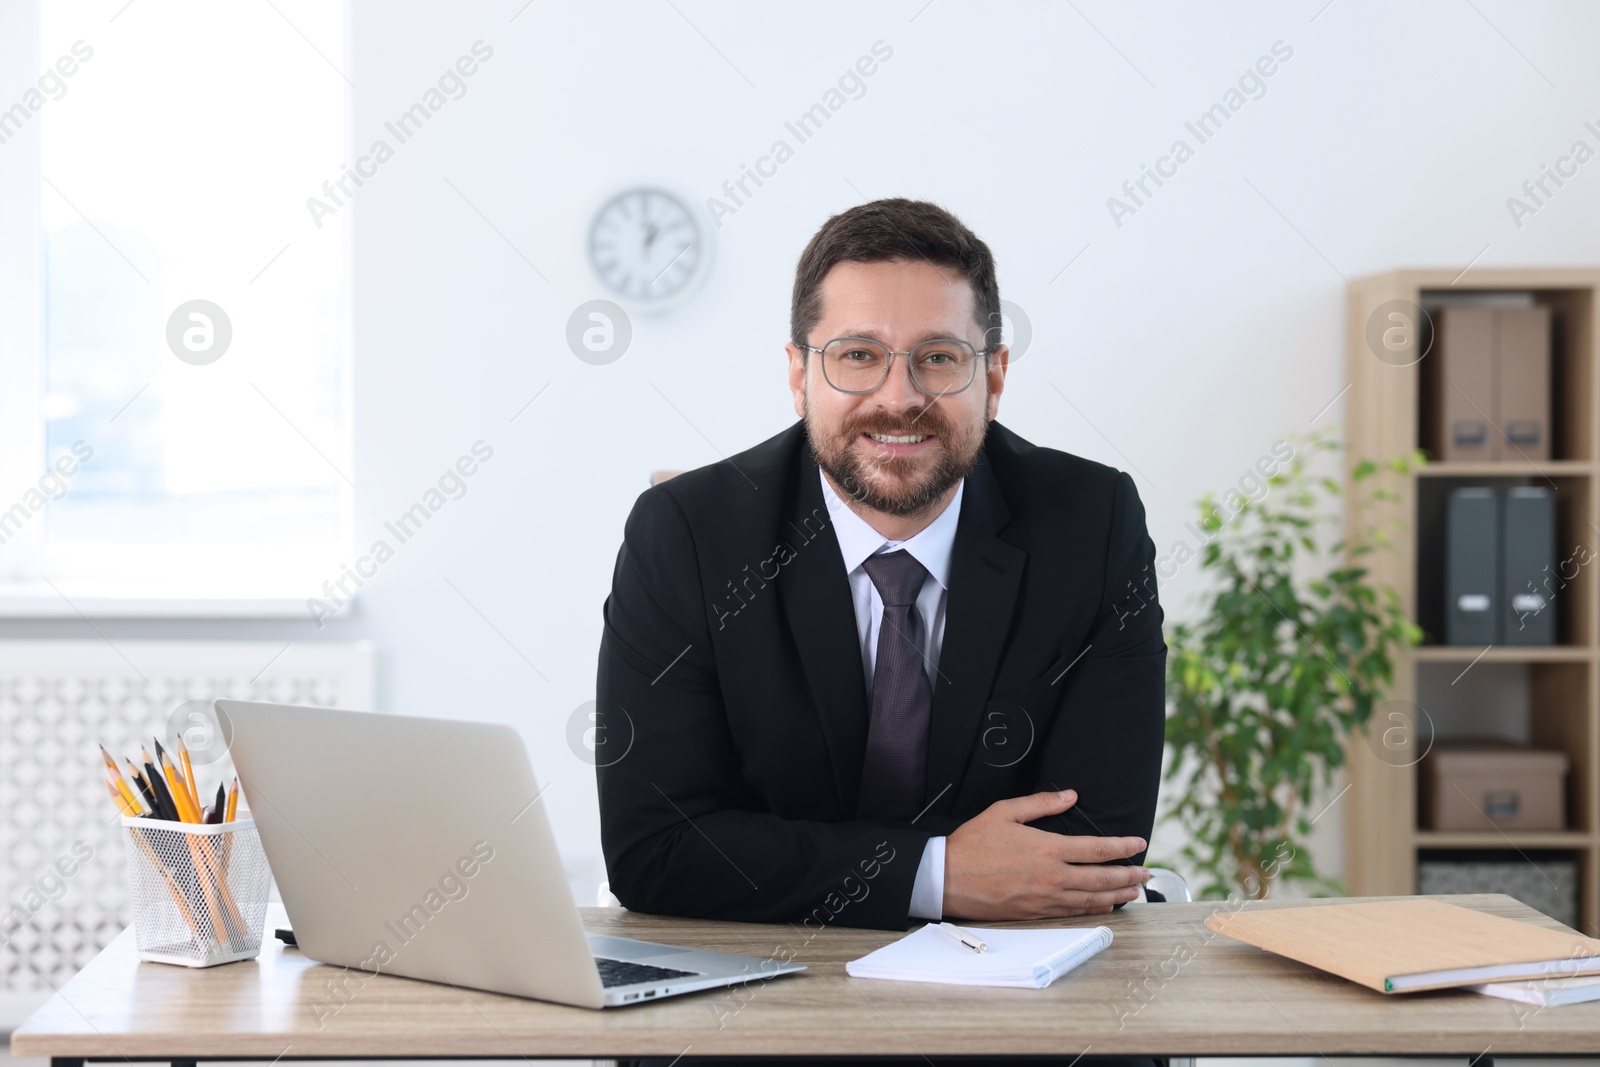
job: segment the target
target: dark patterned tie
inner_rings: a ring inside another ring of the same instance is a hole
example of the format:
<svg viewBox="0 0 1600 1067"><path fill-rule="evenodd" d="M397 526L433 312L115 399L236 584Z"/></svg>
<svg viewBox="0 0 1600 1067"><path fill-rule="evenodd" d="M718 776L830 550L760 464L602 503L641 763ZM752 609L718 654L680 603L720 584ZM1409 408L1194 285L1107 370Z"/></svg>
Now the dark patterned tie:
<svg viewBox="0 0 1600 1067"><path fill-rule="evenodd" d="M915 603L929 572L904 549L867 558L863 564L884 605L877 645L871 699L871 714L857 815L864 818L910 819L920 813L924 791L932 697L925 665L925 626Z"/></svg>

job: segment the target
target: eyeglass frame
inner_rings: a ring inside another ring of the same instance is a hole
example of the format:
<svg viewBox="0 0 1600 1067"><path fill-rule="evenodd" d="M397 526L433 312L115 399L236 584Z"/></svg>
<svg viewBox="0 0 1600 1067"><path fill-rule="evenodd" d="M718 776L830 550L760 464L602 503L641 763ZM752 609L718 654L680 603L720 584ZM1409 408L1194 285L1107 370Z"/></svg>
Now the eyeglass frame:
<svg viewBox="0 0 1600 1067"><path fill-rule="evenodd" d="M973 376L961 389L944 393L931 392L923 387L909 364L909 358L913 351L925 345L954 340L973 349L975 355L983 358L987 368L989 357L1001 346L991 346L981 350L976 349L965 339L953 337L931 338L914 345L912 350L894 350L884 343L868 337L844 336L830 339L823 348L814 347L797 340L793 342L802 352L822 354L828 345L841 341L862 341L876 345L888 353L884 376L876 386L865 390L847 390L836 385L827 377L825 366L822 371L825 382L836 391L849 395L868 395L882 388L886 384L893 369L893 359L895 355L905 355L908 360L908 371L911 382L918 391L930 397L942 397L959 395L971 387L977 376L975 366Z"/></svg>

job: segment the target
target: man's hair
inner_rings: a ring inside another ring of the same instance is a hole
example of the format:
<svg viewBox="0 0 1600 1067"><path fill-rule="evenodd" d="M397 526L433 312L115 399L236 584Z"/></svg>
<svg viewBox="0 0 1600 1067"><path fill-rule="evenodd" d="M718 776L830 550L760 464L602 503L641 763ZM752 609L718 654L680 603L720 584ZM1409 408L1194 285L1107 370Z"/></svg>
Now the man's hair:
<svg viewBox="0 0 1600 1067"><path fill-rule="evenodd" d="M798 262L791 306L791 339L799 344L810 344L809 333L822 316L821 283L831 267L842 261L873 263L899 259L922 260L964 273L974 292L974 320L984 335L985 349L1001 342L1001 310L994 260L988 246L950 212L930 202L891 197L856 206L828 219L808 243Z"/></svg>

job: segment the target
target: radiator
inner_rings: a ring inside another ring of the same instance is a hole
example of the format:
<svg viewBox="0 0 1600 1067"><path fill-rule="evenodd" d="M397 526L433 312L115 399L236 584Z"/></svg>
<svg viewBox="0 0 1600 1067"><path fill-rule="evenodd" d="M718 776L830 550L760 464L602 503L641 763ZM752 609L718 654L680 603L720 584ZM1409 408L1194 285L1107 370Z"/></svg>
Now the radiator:
<svg viewBox="0 0 1600 1067"><path fill-rule="evenodd" d="M129 923L125 862L117 813L104 787L99 742L119 760L151 745L151 737L196 729L184 702L228 697L345 708L372 707L373 653L368 643L290 645L246 642L0 641L0 974L0 1034L11 1029L77 971ZM195 772L203 784L233 773L224 754Z"/></svg>

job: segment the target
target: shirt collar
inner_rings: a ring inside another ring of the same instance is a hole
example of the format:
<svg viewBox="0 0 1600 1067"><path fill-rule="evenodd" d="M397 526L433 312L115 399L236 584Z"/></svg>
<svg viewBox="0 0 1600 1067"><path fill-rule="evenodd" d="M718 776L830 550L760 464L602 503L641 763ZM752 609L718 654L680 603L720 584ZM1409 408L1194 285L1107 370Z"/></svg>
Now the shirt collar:
<svg viewBox="0 0 1600 1067"><path fill-rule="evenodd" d="M847 572L852 573L869 556L902 548L915 558L944 589L948 590L953 546L964 489L964 480L959 484L951 501L929 525L905 541L890 541L874 529L841 499L819 467L818 474Z"/></svg>

